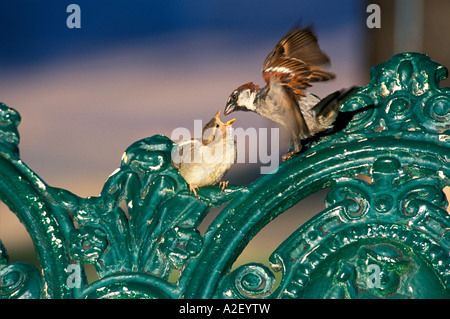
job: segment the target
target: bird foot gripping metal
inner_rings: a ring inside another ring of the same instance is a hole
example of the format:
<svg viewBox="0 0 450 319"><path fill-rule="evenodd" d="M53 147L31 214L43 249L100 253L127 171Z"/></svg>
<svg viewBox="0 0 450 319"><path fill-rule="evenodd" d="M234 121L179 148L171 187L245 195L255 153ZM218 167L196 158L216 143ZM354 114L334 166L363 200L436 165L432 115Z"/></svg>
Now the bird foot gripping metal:
<svg viewBox="0 0 450 319"><path fill-rule="evenodd" d="M447 76L447 69L421 54L405 53L393 57L388 61L373 68L370 83L342 105L341 110L353 115L348 124L332 134L321 137L306 147L302 153L281 164L276 174L267 174L248 186L229 186L223 193L219 187L200 188L196 198L169 159L173 142L160 134L137 141L126 150L119 169L108 178L99 197L81 198L66 190L49 186L20 160L18 148L19 138L17 127L21 118L18 113L4 104L0 104L0 196L25 226L33 240L42 271L27 263L9 263L5 247L0 243L0 298L391 298L450 297L450 220L443 188L450 185L450 88L440 88L438 82ZM230 272L233 263L254 235L284 211L311 194L326 187L330 188L326 200L326 208L290 235L270 256L270 267L257 263L247 263ZM210 207L224 207L202 236L197 229ZM100 279L88 284L83 264L94 264ZM282 272L281 281L275 282L274 271ZM178 280L169 280L170 273L178 273ZM128 213L118 205L126 202Z"/></svg>

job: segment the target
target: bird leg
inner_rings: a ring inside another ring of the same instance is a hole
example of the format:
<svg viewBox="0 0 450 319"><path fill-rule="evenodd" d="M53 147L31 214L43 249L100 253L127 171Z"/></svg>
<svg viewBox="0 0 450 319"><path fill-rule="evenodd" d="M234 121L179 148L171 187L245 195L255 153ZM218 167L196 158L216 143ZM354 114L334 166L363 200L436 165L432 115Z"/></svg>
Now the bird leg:
<svg viewBox="0 0 450 319"><path fill-rule="evenodd" d="M198 197L197 194L197 190L200 188L196 185L189 184L189 188L191 193L194 192L195 196Z"/></svg>
<svg viewBox="0 0 450 319"><path fill-rule="evenodd" d="M228 186L229 182L230 181L221 181L219 184L221 188L221 194L227 186Z"/></svg>
<svg viewBox="0 0 450 319"><path fill-rule="evenodd" d="M295 150L292 151L287 153L282 156L282 162L283 162L289 159L293 156L299 152Z"/></svg>
<svg viewBox="0 0 450 319"><path fill-rule="evenodd" d="M282 162L283 162L289 159L293 156L301 151L302 147L300 140L297 138L295 139L294 140L294 150L287 153L282 156Z"/></svg>

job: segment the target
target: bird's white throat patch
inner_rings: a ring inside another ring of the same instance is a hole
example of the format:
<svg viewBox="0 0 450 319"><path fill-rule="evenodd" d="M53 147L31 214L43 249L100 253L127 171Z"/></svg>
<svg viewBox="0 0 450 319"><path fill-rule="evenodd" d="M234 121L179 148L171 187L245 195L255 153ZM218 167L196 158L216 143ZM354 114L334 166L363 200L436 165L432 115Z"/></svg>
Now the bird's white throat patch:
<svg viewBox="0 0 450 319"><path fill-rule="evenodd" d="M254 103L256 96L256 92L252 92L248 89L243 91L239 94L237 104L240 106L245 107L249 110L251 111L255 111L256 109Z"/></svg>

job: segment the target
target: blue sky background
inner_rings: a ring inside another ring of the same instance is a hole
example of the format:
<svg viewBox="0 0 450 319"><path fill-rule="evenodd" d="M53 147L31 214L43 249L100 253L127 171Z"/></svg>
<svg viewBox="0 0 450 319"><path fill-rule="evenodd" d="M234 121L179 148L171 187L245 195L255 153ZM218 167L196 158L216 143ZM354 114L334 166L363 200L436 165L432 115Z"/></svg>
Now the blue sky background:
<svg viewBox="0 0 450 319"><path fill-rule="evenodd" d="M277 39L296 23L313 24L318 32L331 32L346 28L357 29L363 27L365 9L363 1L353 0L327 1L239 1L235 0L221 1L196 0L192 1L149 1L139 0L127 1L123 0L113 1L98 0L94 1L85 0L73 1L50 0L42 1L3 1L0 5L0 33L3 48L0 52L0 61L2 66L14 66L35 63L44 63L63 55L84 54L110 46L125 45L129 41L145 39L148 43L163 41L164 36L175 33L202 33L206 31L212 33L227 34L233 41L233 45L238 47L255 45L263 41ZM68 29L65 22L68 15L66 8L71 2L81 6L82 28L77 30Z"/></svg>

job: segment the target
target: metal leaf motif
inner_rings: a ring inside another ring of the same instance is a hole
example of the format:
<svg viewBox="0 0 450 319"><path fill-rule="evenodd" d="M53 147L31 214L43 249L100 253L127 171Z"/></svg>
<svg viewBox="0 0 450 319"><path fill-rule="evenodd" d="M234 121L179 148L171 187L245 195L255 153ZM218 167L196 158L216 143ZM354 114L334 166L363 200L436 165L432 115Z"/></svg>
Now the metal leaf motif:
<svg viewBox="0 0 450 319"><path fill-rule="evenodd" d="M349 120L340 128L311 140L302 153L281 164L276 174L267 174L247 186L230 186L222 193L219 187L201 188L198 198L190 194L187 184L171 164L170 157L174 143L165 136L157 135L137 141L125 150L120 166L106 181L100 196L82 198L66 190L49 186L21 161L19 154L18 112L0 103L0 197L18 217L31 235L42 269L42 275L33 266L22 263L9 263L5 248L0 244L0 298L409 298L450 297L450 218L446 210L448 204L442 190L450 184L450 88L440 88L438 82L447 76L447 70L423 54L403 53L372 69L370 83L340 107ZM230 271L234 262L252 238L276 217L311 194L330 186L326 201L327 208L296 230L270 256L270 267L257 263L249 263ZM211 208L224 207L202 236L197 228ZM94 264L100 279L88 284L82 265ZM71 286L69 265L80 268L80 286ZM275 282L275 271L282 271L282 281ZM175 273L179 274L176 280L168 280Z"/></svg>

